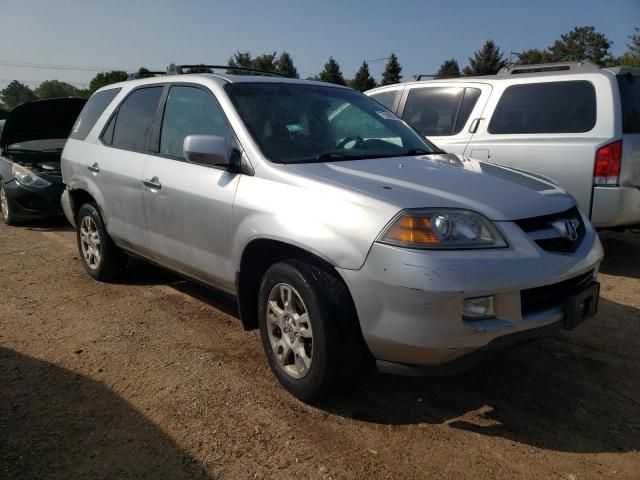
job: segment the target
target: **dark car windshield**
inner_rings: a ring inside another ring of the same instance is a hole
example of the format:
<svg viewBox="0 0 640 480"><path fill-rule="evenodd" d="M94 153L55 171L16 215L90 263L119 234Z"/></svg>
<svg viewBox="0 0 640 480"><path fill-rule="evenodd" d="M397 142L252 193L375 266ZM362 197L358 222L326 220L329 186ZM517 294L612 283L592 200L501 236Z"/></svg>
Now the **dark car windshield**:
<svg viewBox="0 0 640 480"><path fill-rule="evenodd" d="M439 151L399 118L368 97L352 90L311 84L259 83L233 83L226 86L228 94L251 134L267 158L276 163L295 163L318 162L428 154Z"/></svg>

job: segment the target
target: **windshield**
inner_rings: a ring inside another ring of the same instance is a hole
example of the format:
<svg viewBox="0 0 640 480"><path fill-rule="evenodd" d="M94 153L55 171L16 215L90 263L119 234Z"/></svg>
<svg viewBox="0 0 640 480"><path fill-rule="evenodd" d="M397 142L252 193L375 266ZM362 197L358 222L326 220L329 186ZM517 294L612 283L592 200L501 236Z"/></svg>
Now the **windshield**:
<svg viewBox="0 0 640 480"><path fill-rule="evenodd" d="M237 83L226 85L227 92L248 129L266 157L275 163L295 163L318 162L428 154L439 151L404 122L372 99L356 91L318 85L266 83Z"/></svg>

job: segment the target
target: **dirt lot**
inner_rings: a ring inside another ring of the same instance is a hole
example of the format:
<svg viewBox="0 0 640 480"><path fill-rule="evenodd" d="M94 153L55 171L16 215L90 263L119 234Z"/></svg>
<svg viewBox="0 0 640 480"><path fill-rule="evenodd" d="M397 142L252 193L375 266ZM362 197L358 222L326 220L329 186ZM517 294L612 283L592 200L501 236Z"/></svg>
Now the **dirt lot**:
<svg viewBox="0 0 640 480"><path fill-rule="evenodd" d="M109 478L370 478L565 478L640 478L640 235L607 234L603 236L607 257L602 269L603 298L599 315L571 334L563 334L505 352L486 365L457 377L430 379L377 376L359 390L317 407L304 406L279 388L269 372L256 333L243 332L233 302L141 262L132 262L130 274L118 284L97 284L85 274L76 253L73 231L59 223L42 227L0 228L0 478Z"/></svg>

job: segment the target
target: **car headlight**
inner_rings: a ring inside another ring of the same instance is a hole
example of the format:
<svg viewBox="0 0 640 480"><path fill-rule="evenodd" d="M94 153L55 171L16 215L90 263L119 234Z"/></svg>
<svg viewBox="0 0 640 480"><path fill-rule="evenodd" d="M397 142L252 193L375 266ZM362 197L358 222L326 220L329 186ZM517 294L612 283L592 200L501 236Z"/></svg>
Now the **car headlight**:
<svg viewBox="0 0 640 480"><path fill-rule="evenodd" d="M52 184L44 179L43 179L30 170L17 164L12 164L12 173L17 182L23 186L39 188L43 188Z"/></svg>
<svg viewBox="0 0 640 480"><path fill-rule="evenodd" d="M462 249L495 248L507 247L507 243L492 222L483 216L473 211L457 209L413 209L400 212L378 238L378 242L405 247L427 249Z"/></svg>

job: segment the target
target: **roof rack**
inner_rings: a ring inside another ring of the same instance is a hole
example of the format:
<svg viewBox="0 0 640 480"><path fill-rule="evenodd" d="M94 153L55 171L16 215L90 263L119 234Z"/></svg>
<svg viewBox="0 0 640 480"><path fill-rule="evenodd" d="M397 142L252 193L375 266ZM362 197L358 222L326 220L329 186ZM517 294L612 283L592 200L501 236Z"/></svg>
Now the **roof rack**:
<svg viewBox="0 0 640 480"><path fill-rule="evenodd" d="M434 74L415 74L411 76L411 81L419 81L423 79L424 78L434 78L438 75Z"/></svg>
<svg viewBox="0 0 640 480"><path fill-rule="evenodd" d="M139 79L144 78L158 76L162 75L166 75L168 73L165 71L141 71L143 72L138 71L138 72L129 73L127 76L127 80Z"/></svg>
<svg viewBox="0 0 640 480"><path fill-rule="evenodd" d="M560 62L541 64L519 65L510 65L502 68L498 73L498 75L508 75L532 73L565 71L578 70L597 70L601 67L593 63L586 61L579 62Z"/></svg>
<svg viewBox="0 0 640 480"><path fill-rule="evenodd" d="M194 68L215 70L213 69L223 69L227 71L236 71L252 73L256 73L261 75L265 75L289 78L289 76L281 73L259 69L247 67L224 65L214 65L195 64L191 65L173 65L167 69L167 74L185 74L185 69L190 69Z"/></svg>

